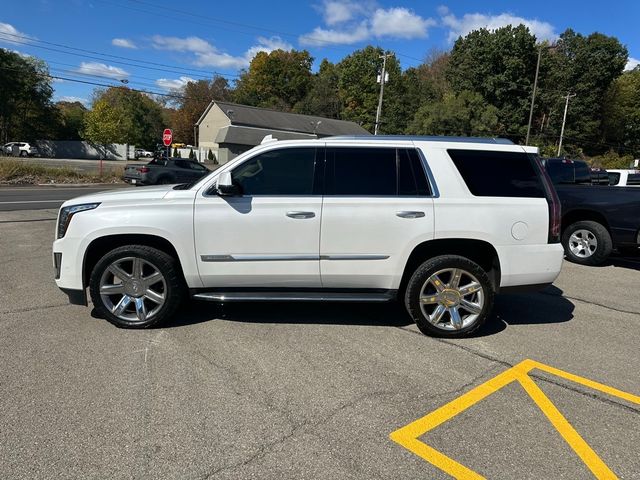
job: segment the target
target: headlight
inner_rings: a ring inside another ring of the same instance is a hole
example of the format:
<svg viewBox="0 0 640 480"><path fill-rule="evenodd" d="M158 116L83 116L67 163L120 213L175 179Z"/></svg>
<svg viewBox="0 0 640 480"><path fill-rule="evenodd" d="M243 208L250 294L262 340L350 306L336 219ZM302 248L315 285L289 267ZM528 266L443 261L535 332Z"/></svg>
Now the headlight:
<svg viewBox="0 0 640 480"><path fill-rule="evenodd" d="M84 204L69 206L65 207L61 209L58 222L57 237L58 239L63 238L67 230L71 220L73 216L77 213L97 208L101 203L90 203L88 204Z"/></svg>

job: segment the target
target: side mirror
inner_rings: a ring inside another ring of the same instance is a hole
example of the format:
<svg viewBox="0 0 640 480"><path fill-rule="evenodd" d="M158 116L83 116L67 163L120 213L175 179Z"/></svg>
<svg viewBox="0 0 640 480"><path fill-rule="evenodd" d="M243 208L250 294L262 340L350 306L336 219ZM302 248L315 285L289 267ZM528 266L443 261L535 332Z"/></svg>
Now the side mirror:
<svg viewBox="0 0 640 480"><path fill-rule="evenodd" d="M218 179L216 187L216 193L221 196L235 196L240 194L240 189L237 185L233 184L232 180L231 173L227 171L221 173Z"/></svg>

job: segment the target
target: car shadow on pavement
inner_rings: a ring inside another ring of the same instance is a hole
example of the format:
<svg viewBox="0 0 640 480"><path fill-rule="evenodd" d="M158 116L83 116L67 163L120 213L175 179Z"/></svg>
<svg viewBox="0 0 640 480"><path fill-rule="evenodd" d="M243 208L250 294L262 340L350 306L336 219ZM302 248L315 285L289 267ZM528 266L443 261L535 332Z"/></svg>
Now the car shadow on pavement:
<svg viewBox="0 0 640 480"><path fill-rule="evenodd" d="M306 324L405 327L414 324L400 302L393 302L382 304L362 303L280 302L213 303L197 301L192 301L182 307L172 321L158 326L158 328L177 328L217 320L237 322L273 324ZM497 295L493 313L484 326L473 337L494 335L512 325L527 325L560 323L570 321L573 317L574 304L562 296L562 291L555 287L549 287L541 293L523 294Z"/></svg>
<svg viewBox="0 0 640 480"><path fill-rule="evenodd" d="M550 286L540 292L523 294L505 294L496 296L492 314L483 327L473 336L478 337L496 334L512 325L541 325L567 322L573 318L574 304L563 296L563 291L555 286Z"/></svg>
<svg viewBox="0 0 640 480"><path fill-rule="evenodd" d="M640 256L625 256L614 254L609 257L609 259L600 267L615 266L613 267L623 268L640 271Z"/></svg>
<svg viewBox="0 0 640 480"><path fill-rule="evenodd" d="M214 319L237 322L283 324L334 324L345 325L402 327L414 323L398 302L393 302L381 304L363 303L298 302L254 302L232 303L213 303L197 301L193 301L189 304L185 305L172 321L160 326L160 328L174 328L209 321Z"/></svg>

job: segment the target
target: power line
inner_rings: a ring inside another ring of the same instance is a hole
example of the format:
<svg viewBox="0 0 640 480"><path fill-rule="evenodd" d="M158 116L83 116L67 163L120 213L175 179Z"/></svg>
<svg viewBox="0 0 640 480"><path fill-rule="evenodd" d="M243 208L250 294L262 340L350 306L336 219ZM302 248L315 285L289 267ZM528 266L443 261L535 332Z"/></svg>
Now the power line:
<svg viewBox="0 0 640 480"><path fill-rule="evenodd" d="M30 37L3 32L0 32L0 38L4 37L8 41L22 45L34 47L65 54L102 61L109 61L113 63L169 73L199 76L203 78L209 78L213 76L239 77L239 74L226 74L215 71L207 71L169 65L165 64L134 59L110 54L106 54L55 43L32 39ZM39 43L82 52L86 52L86 54L81 54L40 45ZM107 60L106 58L96 57L95 55L117 59L121 60ZM157 67L166 67L164 68L157 68L144 65L154 65ZM12 39L6 38L6 36L15 37ZM168 67L173 70L167 70ZM127 62L121 61L126 59ZM20 40L14 39L18 37Z"/></svg>
<svg viewBox="0 0 640 480"><path fill-rule="evenodd" d="M297 39L302 35L289 32L278 31L264 27L252 25L190 12L174 8L150 3L139 0L130 0L131 2L151 7L155 10L149 10L133 7L129 5L124 5L107 0L96 0L98 2L121 8L170 19L175 20L177 19L205 26L209 26L220 23L278 35L279 36ZM318 38L315 38L311 35L306 35L306 37L316 43L317 46L337 51L347 51L352 52L349 47L342 47L332 42ZM206 19L213 23L204 23L200 21L183 19L161 14L157 12L158 9L168 11L177 14L198 19ZM422 64L424 60L399 52L395 52L396 56L399 56L416 61ZM254 34L235 29L221 27L217 25L215 26L225 30L248 35L254 35Z"/></svg>

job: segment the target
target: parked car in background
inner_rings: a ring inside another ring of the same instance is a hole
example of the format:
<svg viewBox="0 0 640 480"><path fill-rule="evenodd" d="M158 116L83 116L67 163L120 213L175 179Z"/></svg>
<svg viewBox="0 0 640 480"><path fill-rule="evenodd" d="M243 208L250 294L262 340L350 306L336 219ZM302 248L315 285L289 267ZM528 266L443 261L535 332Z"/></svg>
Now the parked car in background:
<svg viewBox="0 0 640 480"><path fill-rule="evenodd" d="M189 183L197 180L210 173L210 170L196 161L186 159L174 158L156 158L145 165L128 165L125 169L123 179L127 182L133 185L149 185L168 184Z"/></svg>
<svg viewBox="0 0 640 480"><path fill-rule="evenodd" d="M136 159L137 158L152 158L153 156L153 152L147 150L141 149L135 149L134 154Z"/></svg>
<svg viewBox="0 0 640 480"><path fill-rule="evenodd" d="M38 156L39 152L36 146L25 142L10 142L5 144L3 148L3 153L9 156L18 156L22 157L33 156Z"/></svg>
<svg viewBox="0 0 640 480"><path fill-rule="evenodd" d="M598 265L604 263L614 248L623 251L637 251L640 245L640 189L634 188L592 184L592 174L587 163L583 161L557 158L544 158L542 162L553 182L562 205L561 239L567 259L583 265Z"/></svg>
<svg viewBox="0 0 640 480"><path fill-rule="evenodd" d="M627 186L640 187L640 171L631 169L626 170L622 169L608 169L609 184L615 186Z"/></svg>

